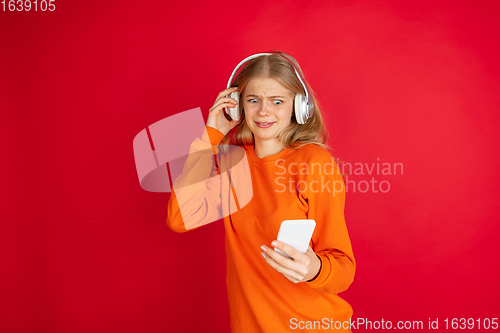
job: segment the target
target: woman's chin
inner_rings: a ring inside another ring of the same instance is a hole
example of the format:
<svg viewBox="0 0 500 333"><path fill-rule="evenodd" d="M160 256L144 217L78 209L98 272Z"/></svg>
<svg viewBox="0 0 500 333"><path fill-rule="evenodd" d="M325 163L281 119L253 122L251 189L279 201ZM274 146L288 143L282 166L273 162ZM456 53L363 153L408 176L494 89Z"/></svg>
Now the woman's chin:
<svg viewBox="0 0 500 333"><path fill-rule="evenodd" d="M256 139L263 140L268 140L273 139L278 137L279 136L274 134L276 133L263 133L258 130L253 133L253 134Z"/></svg>

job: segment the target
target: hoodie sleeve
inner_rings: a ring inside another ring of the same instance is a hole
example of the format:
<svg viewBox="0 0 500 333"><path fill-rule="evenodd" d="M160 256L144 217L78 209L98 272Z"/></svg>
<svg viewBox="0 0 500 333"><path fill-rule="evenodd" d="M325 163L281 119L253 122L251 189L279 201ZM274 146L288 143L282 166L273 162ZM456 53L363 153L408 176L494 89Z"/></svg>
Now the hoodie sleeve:
<svg viewBox="0 0 500 333"><path fill-rule="evenodd" d="M347 290L354 278L356 265L344 216L345 200L345 185L339 167L329 152L323 149L315 153L312 163L320 163L322 172L309 176L308 181L311 185L307 197L309 205L309 219L314 219L317 224L312 240L314 251L321 260L321 268L316 278L305 283L310 287L330 293L338 293Z"/></svg>
<svg viewBox="0 0 500 333"><path fill-rule="evenodd" d="M220 173L215 156L217 152L216 146L223 140L224 134L212 127L206 126L204 131L201 137L194 140L190 147L189 153L182 167L182 172L173 180L173 186L171 195L169 199L166 224L169 228L176 232L185 232L218 220L222 218L220 190Z"/></svg>

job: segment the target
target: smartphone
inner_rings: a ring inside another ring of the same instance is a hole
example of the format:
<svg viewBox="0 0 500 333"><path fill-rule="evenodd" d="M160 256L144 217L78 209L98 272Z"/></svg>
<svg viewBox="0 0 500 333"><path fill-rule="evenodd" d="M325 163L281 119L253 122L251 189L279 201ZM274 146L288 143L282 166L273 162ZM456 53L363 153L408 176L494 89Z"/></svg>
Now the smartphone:
<svg viewBox="0 0 500 333"><path fill-rule="evenodd" d="M306 253L313 233L316 225L315 220L311 219L301 219L297 220L285 220L281 222L280 228L278 234L277 240L291 246L297 250L302 253ZM288 258L292 259L292 258L280 250L274 247L274 250Z"/></svg>

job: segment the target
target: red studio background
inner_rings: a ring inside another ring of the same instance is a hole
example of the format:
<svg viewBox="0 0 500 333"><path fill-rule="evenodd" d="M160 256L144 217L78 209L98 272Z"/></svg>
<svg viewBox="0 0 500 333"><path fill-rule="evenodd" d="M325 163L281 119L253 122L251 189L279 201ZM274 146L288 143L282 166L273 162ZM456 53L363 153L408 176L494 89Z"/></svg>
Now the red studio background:
<svg viewBox="0 0 500 333"><path fill-rule="evenodd" d="M439 330L446 330L445 320L473 318L483 323L499 316L499 172L498 140L500 76L498 1L301 1L236 3L141 1L55 1L55 11L9 11L8 6L0 12L0 170L2 176L0 252L0 332L229 332L229 313L225 283L224 229L221 220L186 234L176 234L165 225L168 194L147 192L140 188L131 144L136 134L153 123L180 112L200 106L204 118L238 62L250 54L272 50L286 51L297 59L323 107L335 158L363 167L362 174L351 175L346 200L345 215L358 267L353 285L340 295L352 305L355 318L377 321L424 321L439 319ZM389 174L380 174L386 164L400 166Z"/></svg>

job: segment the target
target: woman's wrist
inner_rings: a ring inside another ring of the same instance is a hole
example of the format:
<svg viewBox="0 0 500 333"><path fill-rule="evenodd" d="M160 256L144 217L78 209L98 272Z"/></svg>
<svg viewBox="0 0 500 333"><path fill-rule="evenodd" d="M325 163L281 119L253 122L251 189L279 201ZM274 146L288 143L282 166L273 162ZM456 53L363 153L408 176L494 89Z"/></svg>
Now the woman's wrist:
<svg viewBox="0 0 500 333"><path fill-rule="evenodd" d="M316 254L315 254L317 258L317 259L319 262L319 268L316 275L312 278L311 279L306 281L307 282L311 282L315 280L320 274L322 266L322 262L318 255Z"/></svg>

